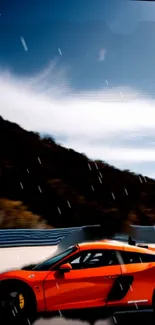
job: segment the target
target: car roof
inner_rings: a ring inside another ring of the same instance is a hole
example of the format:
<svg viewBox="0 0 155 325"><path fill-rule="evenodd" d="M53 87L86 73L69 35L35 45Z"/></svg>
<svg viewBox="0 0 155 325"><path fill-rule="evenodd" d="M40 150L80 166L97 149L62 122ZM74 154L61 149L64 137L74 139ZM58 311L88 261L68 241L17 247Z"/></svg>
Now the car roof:
<svg viewBox="0 0 155 325"><path fill-rule="evenodd" d="M117 250L121 250L125 251L132 252L151 254L155 254L155 252L150 250L146 248L139 247L127 244L126 243L114 240L99 240L101 241L86 242L78 244L80 250L87 250L102 249Z"/></svg>

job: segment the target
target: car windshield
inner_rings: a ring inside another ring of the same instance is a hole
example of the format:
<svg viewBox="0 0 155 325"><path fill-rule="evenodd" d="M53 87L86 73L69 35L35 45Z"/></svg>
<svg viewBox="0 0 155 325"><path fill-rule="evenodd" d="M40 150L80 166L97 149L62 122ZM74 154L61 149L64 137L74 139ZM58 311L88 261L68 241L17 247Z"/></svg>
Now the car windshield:
<svg viewBox="0 0 155 325"><path fill-rule="evenodd" d="M33 269L33 270L44 271L49 270L54 264L58 262L62 259L66 257L78 249L76 248L78 247L74 246L72 247L71 247L63 252L54 256L43 262L36 265Z"/></svg>

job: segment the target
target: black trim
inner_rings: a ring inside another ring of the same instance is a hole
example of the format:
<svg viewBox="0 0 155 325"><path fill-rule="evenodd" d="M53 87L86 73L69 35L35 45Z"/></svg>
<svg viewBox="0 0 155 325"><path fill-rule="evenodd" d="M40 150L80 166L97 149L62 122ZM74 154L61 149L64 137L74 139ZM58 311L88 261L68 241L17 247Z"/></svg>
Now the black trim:
<svg viewBox="0 0 155 325"><path fill-rule="evenodd" d="M152 255L150 252L150 254L146 252L146 253L135 252L125 251L119 251L119 253L120 253L123 260L124 264L137 264L144 263L155 262L155 256L154 252Z"/></svg>
<svg viewBox="0 0 155 325"><path fill-rule="evenodd" d="M115 282L108 296L107 301L115 301L123 299L129 290L131 285L132 285L133 280L134 280L133 276L128 276L125 275L118 277Z"/></svg>

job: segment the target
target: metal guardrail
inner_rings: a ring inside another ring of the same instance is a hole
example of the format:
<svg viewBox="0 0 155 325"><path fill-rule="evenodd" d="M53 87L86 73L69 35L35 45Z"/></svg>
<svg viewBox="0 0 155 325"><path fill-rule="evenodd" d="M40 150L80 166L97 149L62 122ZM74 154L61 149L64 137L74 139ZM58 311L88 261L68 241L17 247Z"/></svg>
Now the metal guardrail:
<svg viewBox="0 0 155 325"><path fill-rule="evenodd" d="M83 228L81 227L74 227L70 228L48 229L0 229L0 247L8 247L31 246L54 246L59 244L60 240L64 238L67 235L77 230ZM142 227L138 226L136 227L132 227L133 238L140 241L155 243L155 228L153 227ZM116 234L113 239L125 242L129 241L128 240L128 235L120 234Z"/></svg>
<svg viewBox="0 0 155 325"><path fill-rule="evenodd" d="M131 231L132 235L136 240L137 241L141 241L149 243L155 243L155 226L143 226L133 225L135 226L131 226Z"/></svg>
<svg viewBox="0 0 155 325"><path fill-rule="evenodd" d="M39 230L37 229L8 229L6 230L0 229L0 247L9 247L28 246L44 246L57 245L60 241L65 236L78 229L76 228L63 228L61 229L43 229Z"/></svg>
<svg viewBox="0 0 155 325"><path fill-rule="evenodd" d="M48 229L0 229L0 247L8 247L29 246L50 246L58 245L58 244L62 238L76 230L83 228L81 227L74 227L72 228ZM119 235L115 235L115 239L125 241L127 241L127 237Z"/></svg>

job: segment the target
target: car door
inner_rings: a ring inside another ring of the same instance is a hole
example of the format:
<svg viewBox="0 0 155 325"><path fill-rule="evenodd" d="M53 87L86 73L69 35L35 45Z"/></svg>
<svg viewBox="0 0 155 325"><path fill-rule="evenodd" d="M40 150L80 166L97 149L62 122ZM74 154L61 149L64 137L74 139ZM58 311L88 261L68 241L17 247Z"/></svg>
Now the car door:
<svg viewBox="0 0 155 325"><path fill-rule="evenodd" d="M151 303L152 295L152 285L153 281L151 275L155 272L150 267L151 261L154 259L150 257L150 260L148 254L143 254L138 252L124 251L120 252L120 253L122 260L122 265L121 263L123 277L124 277L128 278L132 276L133 280L132 284L124 297L121 301L122 304L135 304L133 303L137 302L140 304L147 305L150 301Z"/></svg>
<svg viewBox="0 0 155 325"><path fill-rule="evenodd" d="M118 261L114 250L95 250L87 251L89 250L74 254L76 255L64 263L69 262L73 268L70 272L62 274L59 270L50 273L46 279L44 286L46 305L47 310L60 309L81 308L85 308L93 306L102 306L106 303L106 299L109 292L115 280L121 273L121 268Z"/></svg>

